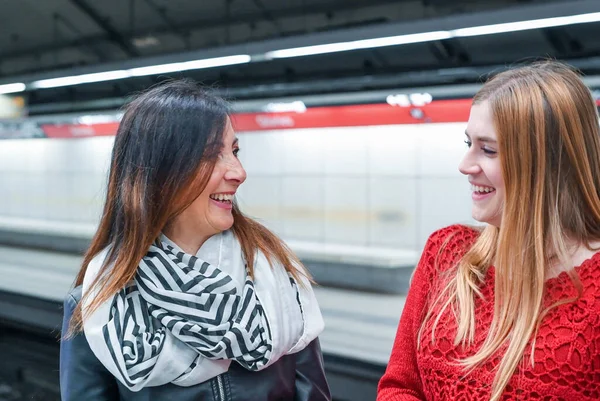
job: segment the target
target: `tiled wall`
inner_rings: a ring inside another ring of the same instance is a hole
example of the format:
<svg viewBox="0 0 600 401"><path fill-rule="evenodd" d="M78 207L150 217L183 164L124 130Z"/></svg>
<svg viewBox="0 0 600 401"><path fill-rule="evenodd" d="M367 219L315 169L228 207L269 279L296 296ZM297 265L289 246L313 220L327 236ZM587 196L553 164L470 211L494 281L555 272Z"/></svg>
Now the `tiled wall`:
<svg viewBox="0 0 600 401"><path fill-rule="evenodd" d="M470 222L470 196L467 180L457 170L458 163L464 152L464 124L430 124L371 127L330 128L239 133L241 151L240 156L248 175L247 182L240 188L238 199L244 211L262 221L285 238L327 243L398 248L420 249L429 234L437 228L456 222ZM96 222L100 212L113 137L73 140L0 140L0 216L19 217L61 221Z"/></svg>
<svg viewBox="0 0 600 401"><path fill-rule="evenodd" d="M305 130L259 132L240 134L241 157L248 174L248 181L240 190L240 202L248 213L261 219L284 237L319 242L420 249L431 232L440 227L457 222L472 223L470 215L470 194L467 179L458 172L457 165L465 151L464 136L465 124L429 124L368 127L325 128Z"/></svg>
<svg viewBox="0 0 600 401"><path fill-rule="evenodd" d="M0 203L0 216L18 217L56 221L81 222L97 222L104 197L103 193L111 150L114 140L112 136L76 140L55 140L41 139L19 140L0 140L0 186L1 190Z"/></svg>

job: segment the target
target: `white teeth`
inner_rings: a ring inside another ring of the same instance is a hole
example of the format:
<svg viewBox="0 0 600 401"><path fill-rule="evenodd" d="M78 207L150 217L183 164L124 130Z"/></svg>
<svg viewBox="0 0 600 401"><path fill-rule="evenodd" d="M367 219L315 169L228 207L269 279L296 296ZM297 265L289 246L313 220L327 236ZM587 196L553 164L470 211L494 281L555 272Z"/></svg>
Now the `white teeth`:
<svg viewBox="0 0 600 401"><path fill-rule="evenodd" d="M212 194L214 195L210 195L210 198L221 201L232 201L234 197L234 195L232 194Z"/></svg>
<svg viewBox="0 0 600 401"><path fill-rule="evenodd" d="M494 191L496 189L489 187L485 187L474 185L471 186L472 191L476 192L480 192L487 193Z"/></svg>

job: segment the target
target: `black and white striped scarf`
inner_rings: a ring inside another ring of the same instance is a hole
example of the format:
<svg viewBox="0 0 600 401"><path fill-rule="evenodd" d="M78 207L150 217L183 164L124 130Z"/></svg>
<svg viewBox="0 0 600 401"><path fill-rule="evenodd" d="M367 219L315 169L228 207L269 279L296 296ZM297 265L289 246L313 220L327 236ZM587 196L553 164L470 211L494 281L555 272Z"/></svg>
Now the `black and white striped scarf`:
<svg viewBox="0 0 600 401"><path fill-rule="evenodd" d="M99 351L105 357L100 359L125 386L136 391L148 385L157 385L168 382L190 385L226 370L232 360L249 370L259 370L272 363L272 357L281 357L281 351L273 356L273 335L269 320L255 288L255 284L246 271L246 280L240 289L231 276L213 265L195 256L189 255L165 242L157 241L150 249L139 265L133 282L118 293L106 307L107 315L100 325L92 323L85 329L87 337L92 336L104 343L92 348L98 356ZM298 286L289 274L283 270L283 275L273 280L275 285L284 286L283 290L289 299L285 310L298 311L296 318L304 319ZM301 333L291 334L297 341ZM270 294L281 299L281 294ZM289 303L296 303L290 309ZM285 346L291 348L291 343Z"/></svg>

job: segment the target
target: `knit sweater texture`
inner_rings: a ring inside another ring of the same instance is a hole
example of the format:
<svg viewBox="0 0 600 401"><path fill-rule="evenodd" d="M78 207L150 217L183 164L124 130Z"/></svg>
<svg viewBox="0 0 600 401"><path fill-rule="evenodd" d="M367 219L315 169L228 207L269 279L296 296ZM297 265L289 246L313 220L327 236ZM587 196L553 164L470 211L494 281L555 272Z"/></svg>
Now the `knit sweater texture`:
<svg viewBox="0 0 600 401"><path fill-rule="evenodd" d="M418 347L417 334L430 305L445 283L443 272L453 268L478 237L478 231L461 225L455 225L439 230L430 236L411 282L387 369L379 384L377 401L431 401L438 400L461 401L489 401L491 394L491 388L502 354L502 349L468 375L455 361L474 354L483 344L492 322L494 306L494 285L495 267L490 267L481 286L482 298L475 301L476 330L474 343L470 345L453 345L458 324L450 308L443 314L435 332L436 342L431 341L432 318L428 321ZM520 364L503 393L502 400L583 401L600 399L600 251L575 268L583 285L583 294L578 300L553 308L544 318L536 335L535 347L532 351L530 340ZM559 275L546 281L544 304L551 305L556 301L575 297L578 292L565 271ZM534 352L534 365L530 363L531 352ZM437 317L441 305L434 312Z"/></svg>

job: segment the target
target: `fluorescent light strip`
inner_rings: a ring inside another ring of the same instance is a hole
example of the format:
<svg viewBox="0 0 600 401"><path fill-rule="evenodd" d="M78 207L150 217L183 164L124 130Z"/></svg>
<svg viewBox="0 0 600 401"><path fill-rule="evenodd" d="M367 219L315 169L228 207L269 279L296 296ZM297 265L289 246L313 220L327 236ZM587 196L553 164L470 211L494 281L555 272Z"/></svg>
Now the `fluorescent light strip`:
<svg viewBox="0 0 600 401"><path fill-rule="evenodd" d="M418 43L461 37L474 36L519 31L551 27L594 22L600 21L600 12L569 16L548 18L489 25L443 31L437 31L387 37L319 45L276 50L265 53L267 59L295 57L377 47L389 46L412 43Z"/></svg>
<svg viewBox="0 0 600 401"><path fill-rule="evenodd" d="M353 41L301 47L271 51L264 54L267 59L295 57L344 51L398 45L448 39L452 36L448 31L435 31L429 32L394 36Z"/></svg>
<svg viewBox="0 0 600 401"><path fill-rule="evenodd" d="M89 83L113 80L121 79L129 77L130 75L126 70L117 70L115 71L108 71L104 72L71 76L35 81L30 85L34 88L49 88L67 86Z"/></svg>
<svg viewBox="0 0 600 401"><path fill-rule="evenodd" d="M600 21L600 12L584 14L569 16L548 18L533 20L489 25L466 28L457 29L449 31L453 37L460 37L475 36L502 33L552 27L594 22Z"/></svg>
<svg viewBox="0 0 600 401"><path fill-rule="evenodd" d="M21 92L25 90L27 86L23 83L10 83L12 84L8 84L0 85L0 94L5 94Z"/></svg>
<svg viewBox="0 0 600 401"><path fill-rule="evenodd" d="M246 63L250 62L251 58L249 55L235 55L230 56L166 64L122 70L109 71L97 73L63 77L35 81L30 84L34 88L47 88L76 85L86 83L106 81L121 79L137 76L155 75L157 74L198 69L215 67Z"/></svg>
<svg viewBox="0 0 600 401"><path fill-rule="evenodd" d="M235 56L230 56L197 60L151 66L145 67L135 68L127 70L133 76L142 76L173 72L207 68L231 65L247 63L251 61L251 57L248 55L233 55Z"/></svg>

